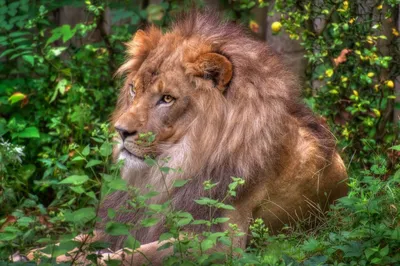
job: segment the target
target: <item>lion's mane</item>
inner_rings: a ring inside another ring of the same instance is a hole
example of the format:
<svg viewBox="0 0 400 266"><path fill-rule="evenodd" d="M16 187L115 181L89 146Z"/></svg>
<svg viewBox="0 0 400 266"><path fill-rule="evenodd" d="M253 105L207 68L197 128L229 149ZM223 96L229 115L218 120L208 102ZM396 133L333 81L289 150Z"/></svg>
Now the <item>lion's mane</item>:
<svg viewBox="0 0 400 266"><path fill-rule="evenodd" d="M235 199L238 200L260 182L260 178L267 176L271 178L277 177L284 166L281 158L297 140L290 137L295 122L297 127L306 127L318 140L319 148L329 160L334 151L334 140L329 131L311 113L301 102L299 90L300 82L282 62L281 58L276 54L263 42L256 40L239 26L229 22L224 22L214 12L193 12L180 18L166 34L182 43L195 38L199 47L203 46L225 56L233 65L233 76L223 94L215 90L203 97L199 97L195 103L199 112L188 128L184 138L171 149L165 150L161 157L170 157L169 167L181 168L184 173L170 173L166 178L172 192L172 203L175 209L188 211L196 218L203 219L208 217L208 208L196 204L193 200L207 195L203 189L203 182L208 180L219 185L211 191L213 199L222 199L225 195L232 176L245 178L245 185L240 188ZM128 61L120 68L119 73L138 71L141 64L158 44L162 35L158 29L150 27L140 43L128 43ZM162 178L157 168L135 173L123 173L123 177L132 184L143 188L147 183L157 187ZM157 240L164 229L162 223L154 228L136 232L136 237L142 244ZM107 208L118 208L129 196L120 192L112 195L103 205L101 215L106 217ZM172 188L171 184L176 179L191 179L183 188ZM138 220L140 215L120 214L118 219L123 222ZM127 95L121 95L114 117L118 117L121 111L121 107ZM185 53L184 58L189 65L192 56ZM115 246L120 248L122 241L116 240ZM144 183L138 183L132 179L141 179Z"/></svg>

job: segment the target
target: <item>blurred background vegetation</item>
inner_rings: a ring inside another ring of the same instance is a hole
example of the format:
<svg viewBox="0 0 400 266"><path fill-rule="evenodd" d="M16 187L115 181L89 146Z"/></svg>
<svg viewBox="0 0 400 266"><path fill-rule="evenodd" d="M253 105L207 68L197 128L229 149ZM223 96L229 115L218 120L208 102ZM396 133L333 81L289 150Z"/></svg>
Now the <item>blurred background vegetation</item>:
<svg viewBox="0 0 400 266"><path fill-rule="evenodd" d="M296 263L311 265L322 263L362 265L400 263L399 169L400 63L400 0L317 0L313 1L293 0L259 1L251 0L200 0L138 1L130 0L100 1L0 0L0 259L5 260L17 250L24 250L40 245L44 246L92 226L101 193L108 189L119 189L125 185L118 180L118 168L111 164L112 134L107 123L114 106L121 80L113 78L113 74L124 59L124 42L130 40L135 31L152 23L164 28L182 11L196 7L210 7L221 11L227 19L243 25L258 38L265 40L301 78L305 102L327 121L337 138L338 148L345 159L351 173L350 186L352 192L333 209L333 216L324 217L324 228L313 232L288 228L286 234L272 237L261 234L261 225L255 225L254 229L261 238L248 252L254 254L262 265Z"/></svg>

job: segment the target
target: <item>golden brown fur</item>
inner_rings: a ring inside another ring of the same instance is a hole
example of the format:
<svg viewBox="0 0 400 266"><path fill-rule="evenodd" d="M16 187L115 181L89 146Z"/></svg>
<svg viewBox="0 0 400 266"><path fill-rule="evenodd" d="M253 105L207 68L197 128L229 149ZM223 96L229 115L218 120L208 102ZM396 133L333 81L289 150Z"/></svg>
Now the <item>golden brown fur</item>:
<svg viewBox="0 0 400 266"><path fill-rule="evenodd" d="M299 94L299 82L267 45L248 36L240 27L220 20L216 15L193 13L179 20L165 35L152 26L147 31L139 31L128 45L128 60L118 71L126 77L113 118L114 125L125 141L120 140L114 151L116 157L126 160L122 175L129 183L145 192L148 184L162 193L148 202L159 203L168 199L168 190L171 195L174 208L190 212L197 219L207 218L209 209L197 204L193 200L205 196L202 183L207 180L218 183L218 188L211 190L211 198L222 199L233 176L245 178L245 185L239 189L236 197L228 200L237 210L223 213L217 212L215 216L227 216L246 233L251 219L262 217L274 233L283 226L309 216L313 208L309 203L318 204L322 210L336 199L346 194L346 170L340 157L335 150L335 140L329 131L301 102ZM141 229L131 233L144 245L141 249L155 264L159 264L165 254L155 252L159 235L165 230L161 223L154 227ZM154 155L158 159L170 157L169 167L183 169L182 173L171 173L166 176L167 188L163 184L161 175L155 167L148 167L140 160L146 155ZM129 196L120 191L110 196L104 203L100 212L103 221L107 220L107 208L121 208ZM138 143L138 134L149 131L156 133L156 140L149 146ZM135 222L142 218L141 212L133 214L120 213L116 219L123 222ZM114 250L122 247L123 239L100 234L103 239L112 243ZM185 187L173 188L172 184L175 179L192 179ZM165 94L175 98L172 104L160 101ZM247 236L234 243L242 247L246 244ZM201 227L192 227L186 230L199 231ZM213 230L226 230L225 226ZM100 231L104 224L99 224Z"/></svg>

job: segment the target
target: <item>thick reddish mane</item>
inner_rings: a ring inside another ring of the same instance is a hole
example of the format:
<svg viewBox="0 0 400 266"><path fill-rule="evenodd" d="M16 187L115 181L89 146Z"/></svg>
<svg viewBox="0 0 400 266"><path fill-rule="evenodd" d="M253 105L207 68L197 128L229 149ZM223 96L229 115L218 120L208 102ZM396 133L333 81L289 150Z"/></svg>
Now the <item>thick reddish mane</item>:
<svg viewBox="0 0 400 266"><path fill-rule="evenodd" d="M163 50L168 49L167 56L177 51L183 52L182 60L170 68L185 68L188 60L192 59L202 52L221 54L231 62L233 75L223 94L214 90L195 99L199 110L190 126L187 135L172 149L162 155L171 158L169 167L182 168L183 174L170 173L168 179L191 179L187 186L175 190L172 202L175 208L191 212L197 218L206 217L209 209L188 199L197 199L204 196L203 183L208 180L218 183L218 187L210 192L213 199L223 199L233 176L245 178L245 185L237 193L238 200L256 185L262 182L261 178L279 176L279 172L283 170L284 159L297 144L299 140L299 127L315 135L308 138L317 139L320 150L329 157L334 152L334 140L331 135L301 102L299 91L300 87L298 80L285 66L279 56L272 52L266 44L253 38L240 26L221 20L215 13L208 12L192 12L181 16L168 32L163 35L159 29L151 27L145 31L139 31L128 45L128 59L118 72L133 76L151 53L155 54L158 49ZM129 94L126 86L121 91L114 117L120 116ZM164 228L160 227L150 234L146 231L138 232L143 243L154 241ZM145 173L144 179L160 183L160 174L152 170ZM116 195L104 208L114 207L119 198L128 196ZM123 214L119 220L127 221L138 218Z"/></svg>

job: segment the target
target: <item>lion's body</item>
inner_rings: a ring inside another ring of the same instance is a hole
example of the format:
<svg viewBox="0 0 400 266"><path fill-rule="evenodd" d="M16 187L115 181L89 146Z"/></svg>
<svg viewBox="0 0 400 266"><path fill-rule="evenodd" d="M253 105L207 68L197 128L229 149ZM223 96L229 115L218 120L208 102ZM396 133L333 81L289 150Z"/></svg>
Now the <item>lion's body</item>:
<svg viewBox="0 0 400 266"><path fill-rule="evenodd" d="M157 29L151 28L145 32L140 31L128 46L128 61L119 70L126 75L126 83L121 92L113 120L124 141L115 148L115 157L126 160L122 174L128 183L146 192L148 184L162 193L148 203L162 203L168 198L161 174L156 167L148 167L138 158L150 153L160 158L170 157L169 167L182 169L184 173L171 173L167 175L166 182L174 207L191 213L197 219L208 219L209 208L196 204L194 200L206 195L203 189L203 181L219 182L217 187L211 191L211 197L222 200L233 177L242 177L245 181L244 186L239 188L237 196L228 200L237 210L214 214L230 217L245 233L252 219L262 217L274 232L284 225L308 217L318 204L322 210L336 199L346 194L347 188L343 181L347 176L342 160L335 150L335 140L329 131L301 102L299 94L299 82L285 67L279 58L263 43L247 36L238 26L220 22L216 16L195 13L180 21L168 32L163 34ZM142 229L134 232L136 238L143 244L157 241L164 228L161 223L155 227ZM157 135L154 147L145 149L134 144L135 133L154 131ZM122 193L112 194L104 203L101 213L105 221L108 207L117 209L123 205L128 196ZM170 94L174 100L173 105L152 103L155 94L160 95ZM124 222L134 222L142 217L138 214L119 214L118 219ZM116 248L122 248L123 239L104 236ZM184 187L173 188L172 184L175 179L191 179ZM134 96L129 96L129 87L135 86ZM242 239L239 244L244 244L247 239ZM214 230L225 230L224 226ZM199 230L194 227L187 230Z"/></svg>

